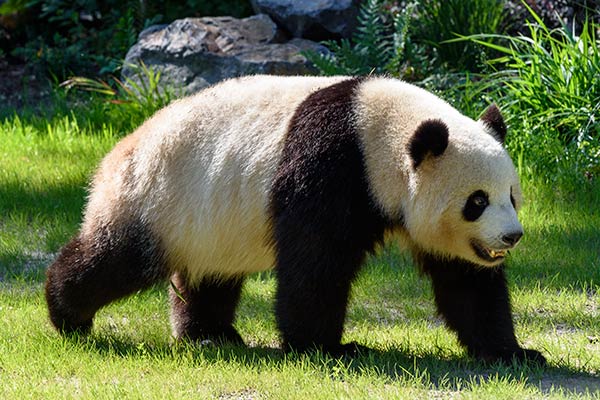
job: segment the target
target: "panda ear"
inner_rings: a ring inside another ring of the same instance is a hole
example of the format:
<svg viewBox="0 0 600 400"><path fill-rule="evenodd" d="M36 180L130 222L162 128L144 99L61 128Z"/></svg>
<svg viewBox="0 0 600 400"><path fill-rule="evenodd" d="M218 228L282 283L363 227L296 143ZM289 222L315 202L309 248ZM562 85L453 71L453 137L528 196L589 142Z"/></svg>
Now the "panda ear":
<svg viewBox="0 0 600 400"><path fill-rule="evenodd" d="M504 144L505 139L507 131L506 125L499 109L495 104L491 104L485 111L479 120L485 124L490 130L492 135L496 140L502 144Z"/></svg>
<svg viewBox="0 0 600 400"><path fill-rule="evenodd" d="M448 145L448 127L444 122L438 119L434 119L432 120L427 120L421 123L411 138L408 143L408 150L413 162L413 168L417 168L429 153L436 157L441 155L446 149Z"/></svg>

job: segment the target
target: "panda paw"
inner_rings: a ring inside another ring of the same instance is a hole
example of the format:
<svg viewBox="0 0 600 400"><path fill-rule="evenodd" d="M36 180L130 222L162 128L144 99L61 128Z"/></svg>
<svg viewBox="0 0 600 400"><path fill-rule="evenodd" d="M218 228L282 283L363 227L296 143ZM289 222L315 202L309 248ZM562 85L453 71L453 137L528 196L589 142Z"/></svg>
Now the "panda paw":
<svg viewBox="0 0 600 400"><path fill-rule="evenodd" d="M508 364L515 362L523 364L526 363L531 364L535 364L542 367L546 366L547 362L545 357L537 350L518 348L519 349L508 351L510 350L502 351L496 354L481 354L477 355L477 358L487 363L491 363L499 361Z"/></svg>
<svg viewBox="0 0 600 400"><path fill-rule="evenodd" d="M323 352L332 357L336 358L345 357L352 358L364 355L372 350L365 346L359 344L355 342L350 342L345 344L340 344L334 347L330 348L324 348Z"/></svg>
<svg viewBox="0 0 600 400"><path fill-rule="evenodd" d="M512 359L522 363L531 363L536 364L540 366L547 366L547 361L545 357L539 351L530 349L520 349L512 354Z"/></svg>
<svg viewBox="0 0 600 400"><path fill-rule="evenodd" d="M74 337L86 335L91 331L93 323L93 318L84 319L86 318L75 318L67 313L62 313L52 308L50 314L50 319L53 325L55 326L59 333L67 337Z"/></svg>
<svg viewBox="0 0 600 400"><path fill-rule="evenodd" d="M82 336L88 335L92 328L93 323L91 319L83 322L77 323L70 323L66 321L58 322L53 322L57 328L60 334L68 338L76 338Z"/></svg>
<svg viewBox="0 0 600 400"><path fill-rule="evenodd" d="M175 336L175 340L188 340L203 346L230 344L233 345L244 346L245 344L242 338L232 325L218 330L210 329L199 329L181 332L178 332Z"/></svg>
<svg viewBox="0 0 600 400"><path fill-rule="evenodd" d="M310 345L299 346L284 342L282 348L286 352L309 353L320 352L334 358L347 357L353 358L365 354L371 350L367 347L354 342L350 342L345 344L340 344L333 346L327 346L314 344Z"/></svg>

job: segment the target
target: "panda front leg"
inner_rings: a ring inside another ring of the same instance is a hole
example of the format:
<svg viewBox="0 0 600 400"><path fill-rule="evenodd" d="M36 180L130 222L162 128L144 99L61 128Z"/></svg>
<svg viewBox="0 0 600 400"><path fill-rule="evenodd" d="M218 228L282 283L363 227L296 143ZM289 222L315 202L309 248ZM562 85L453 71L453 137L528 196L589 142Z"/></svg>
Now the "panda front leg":
<svg viewBox="0 0 600 400"><path fill-rule="evenodd" d="M420 260L425 273L431 277L438 311L444 318L448 327L457 333L459 341L466 347L470 355L482 360L490 362L500 360L505 362L518 361L533 361L545 365L545 359L538 351L521 348L515 336L507 284L503 265L492 268L479 266L460 260L445 260L432 256L421 256Z"/></svg>
<svg viewBox="0 0 600 400"><path fill-rule="evenodd" d="M281 246L278 250L277 271L276 318L282 337L282 346L285 352L292 350L301 352L319 350L334 356L356 354L362 347L354 343L341 344L344 322L351 283L360 265L360 257L350 258L346 256L352 252L347 249L338 252L332 251L326 240L313 239L308 241L298 240L288 246Z"/></svg>
<svg viewBox="0 0 600 400"><path fill-rule="evenodd" d="M191 284L180 274L174 274L171 279L170 295L171 307L171 321L175 338L180 339L185 338L196 341L209 340L219 342L228 342L243 345L243 340L233 326L236 308L240 298L243 282L243 277L236 277L227 279L221 278L207 277L197 283Z"/></svg>

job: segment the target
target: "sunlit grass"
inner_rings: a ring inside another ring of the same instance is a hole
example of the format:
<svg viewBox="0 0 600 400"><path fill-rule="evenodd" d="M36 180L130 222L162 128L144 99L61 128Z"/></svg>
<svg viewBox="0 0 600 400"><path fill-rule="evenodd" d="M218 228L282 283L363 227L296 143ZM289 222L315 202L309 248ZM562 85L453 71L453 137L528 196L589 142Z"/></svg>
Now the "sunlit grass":
<svg viewBox="0 0 600 400"><path fill-rule="evenodd" d="M251 348L232 347L216 348L171 343L166 285L126 298L99 311L91 336L68 340L58 336L48 321L42 289L44 267L78 227L84 202L86 183L99 159L111 148L118 136L109 129L91 129L65 117L35 125L13 118L0 123L0 365L0 398L219 398L223 399L442 398L598 398L600 389L600 191L599 183L585 185L574 193L525 182L526 204L521 215L527 234L510 261L509 275L517 334L524 346L541 350L549 359L550 367L484 365L469 359L435 313L430 286L413 267L408 257L392 246L370 260L354 286L344 337L372 347L374 351L352 360L335 360L319 355L306 356L284 355L278 350L278 334L273 314L274 278L269 272L254 276L247 280L235 325Z"/></svg>
<svg viewBox="0 0 600 400"><path fill-rule="evenodd" d="M2 163L0 170L0 227L0 277L11 272L15 264L26 265L42 260L47 261L48 255L55 251L74 231L79 222L85 194L85 188L91 172L99 160L112 146L117 138L109 127L94 132L88 127L81 127L73 117L63 117L37 126L15 117L0 123L0 159ZM17 275L23 274L22 268L17 268Z"/></svg>

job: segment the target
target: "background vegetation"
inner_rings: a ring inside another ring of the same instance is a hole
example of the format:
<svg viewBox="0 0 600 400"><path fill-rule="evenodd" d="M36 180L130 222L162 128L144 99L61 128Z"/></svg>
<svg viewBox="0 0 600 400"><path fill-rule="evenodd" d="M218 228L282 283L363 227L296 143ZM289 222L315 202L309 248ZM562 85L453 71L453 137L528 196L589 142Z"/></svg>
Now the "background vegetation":
<svg viewBox="0 0 600 400"><path fill-rule="evenodd" d="M221 349L170 343L166 286L134 295L100 311L92 335L72 340L60 338L48 323L42 292L45 267L78 228L85 199L85 186L97 162L121 138L176 95L158 90L160 75L142 68L150 83L143 88L110 76L141 29L148 24L198 13L246 15L250 9L244 1L111 1L9 0L0 5L0 14L30 18L27 24L10 31L10 46L1 47L0 60L22 58L56 82L49 101L38 107L13 109L0 105L0 359L0 398L110 398L114 397L254 399L271 398L600 398L600 110L599 4L591 1L570 2L575 16L550 12L535 2L428 0L414 2L364 0L357 33L350 41L328 42L330 56L308 55L325 74L358 74L383 73L407 79L438 93L463 112L476 118L490 103L497 102L509 122L508 148L522 177L526 201L521 217L527 233L510 262L509 278L518 337L525 346L541 350L550 360L546 369L525 365L486 365L470 360L435 314L429 283L419 277L408 258L392 246L370 259L354 288L344 340L356 340L376 350L353 360L280 354L273 312L274 277L268 273L254 276L246 283L236 325L251 348L227 347ZM557 1L555 12L569 2ZM72 78L73 73L93 78Z"/></svg>
<svg viewBox="0 0 600 400"><path fill-rule="evenodd" d="M0 14L8 22L4 25L12 28L6 34L9 40L3 41L2 50L25 60L33 66L47 72L61 81L72 75L99 74L112 73L119 68L127 51L135 42L140 31L153 24L169 22L179 18L199 16L232 15L240 18L249 15L251 11L250 2L241 0L226 1L214 0L75 0L7 0L0 7ZM13 19L15 23L9 23L9 18Z"/></svg>
<svg viewBox="0 0 600 400"><path fill-rule="evenodd" d="M326 43L331 50L330 54L307 53L309 57L325 75L383 73L412 80L438 93L471 117L477 118L489 103L497 102L503 111L513 133L508 139L507 146L517 160L521 174L530 178L573 188L600 175L600 51L597 35L600 26L595 21L600 8L590 9L579 23L551 29L528 3L523 3L520 15L527 19L519 24L511 14L506 13L507 4L499 1L474 1L454 0L443 2L429 0L407 5L404 9L389 7L383 0L368 0L362 5L357 32L352 39ZM509 34L518 25L523 33Z"/></svg>

